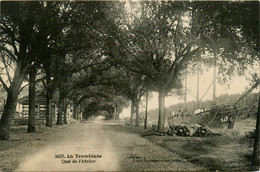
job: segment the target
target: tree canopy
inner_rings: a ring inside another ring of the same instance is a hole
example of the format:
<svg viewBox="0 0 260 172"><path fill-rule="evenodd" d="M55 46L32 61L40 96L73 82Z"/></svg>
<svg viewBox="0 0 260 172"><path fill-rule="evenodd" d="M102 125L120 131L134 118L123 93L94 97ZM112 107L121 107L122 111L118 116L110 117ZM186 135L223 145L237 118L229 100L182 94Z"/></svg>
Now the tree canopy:
<svg viewBox="0 0 260 172"><path fill-rule="evenodd" d="M218 59L217 64L222 74L230 76L235 72L243 74L247 67L259 61L258 55L259 47L259 14L258 2L210 2L176 1L100 2L49 2L1 2L1 17L0 30L2 39L0 49L2 67L6 77L0 76L0 82L8 93L6 105L0 124L0 137L8 140L11 120L15 111L15 105L22 83L27 80L31 68L44 72L42 81L45 85L48 100L47 104L51 105L51 100L55 92L59 94L59 113L63 115L67 104L72 103L76 109L80 106L84 106L86 111L90 113L92 108L98 111L103 108L109 111L111 106L116 106L120 105L119 109L126 105L117 101L131 100L136 109L136 125L138 121L138 113L140 97L144 94L145 87L149 87L149 91L157 91L159 95L158 131L164 131L165 115L164 102L166 96L171 92L180 95L183 85L182 79L188 67L192 73L198 63L204 63L210 66L214 65L214 58ZM48 116L47 122L51 125L51 121Z"/></svg>

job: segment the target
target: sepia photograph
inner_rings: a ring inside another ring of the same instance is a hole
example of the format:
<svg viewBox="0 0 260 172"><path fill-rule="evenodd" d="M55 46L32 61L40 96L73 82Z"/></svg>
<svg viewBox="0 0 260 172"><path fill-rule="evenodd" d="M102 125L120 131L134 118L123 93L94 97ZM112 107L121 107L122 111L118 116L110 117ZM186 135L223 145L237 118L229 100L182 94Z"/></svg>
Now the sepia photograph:
<svg viewBox="0 0 260 172"><path fill-rule="evenodd" d="M54 172L73 171L260 171L260 48L259 41L260 2L237 0L228 1L180 0L69 0L44 0L40 1L30 0L0 0L0 172L17 171L15 172L38 171Z"/></svg>

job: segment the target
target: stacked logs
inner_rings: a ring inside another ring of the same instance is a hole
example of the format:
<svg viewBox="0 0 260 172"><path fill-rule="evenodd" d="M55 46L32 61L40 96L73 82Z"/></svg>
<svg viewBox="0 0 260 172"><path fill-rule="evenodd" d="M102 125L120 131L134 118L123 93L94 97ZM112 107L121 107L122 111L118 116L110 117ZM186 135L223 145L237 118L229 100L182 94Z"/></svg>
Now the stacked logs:
<svg viewBox="0 0 260 172"><path fill-rule="evenodd" d="M189 131L188 127L180 125L179 125L175 127L175 129L174 133L178 136L189 136L190 134L190 129Z"/></svg>
<svg viewBox="0 0 260 172"><path fill-rule="evenodd" d="M193 135L194 136L200 137L204 137L208 135L209 133L207 129L204 127L202 126L201 125Z"/></svg>
<svg viewBox="0 0 260 172"><path fill-rule="evenodd" d="M195 128L193 127L188 127L184 125L177 125L179 126L174 126L176 127L171 126L169 132L168 130L168 135L186 136L193 136L200 137L204 137L208 135L209 135L209 134L208 130L204 127L200 125L197 125L199 126ZM192 131L195 129L195 132Z"/></svg>

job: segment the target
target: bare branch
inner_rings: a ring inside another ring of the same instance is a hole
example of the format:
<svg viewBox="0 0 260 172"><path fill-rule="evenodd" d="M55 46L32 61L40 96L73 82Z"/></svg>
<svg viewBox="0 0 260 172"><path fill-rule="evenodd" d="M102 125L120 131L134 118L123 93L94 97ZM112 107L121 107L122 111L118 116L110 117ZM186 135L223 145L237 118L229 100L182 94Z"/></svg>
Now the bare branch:
<svg viewBox="0 0 260 172"><path fill-rule="evenodd" d="M19 93L26 87L30 84L28 84L24 85L24 86L20 88Z"/></svg>
<svg viewBox="0 0 260 172"><path fill-rule="evenodd" d="M0 81L6 91L8 92L9 88L4 81L0 75Z"/></svg>
<svg viewBox="0 0 260 172"><path fill-rule="evenodd" d="M2 23L5 27L2 27L3 31L11 37L11 41L10 44L13 48L15 52L16 55L18 55L18 51L16 46L15 43L16 40L13 32L6 24L4 21L4 19Z"/></svg>
<svg viewBox="0 0 260 172"><path fill-rule="evenodd" d="M43 81L45 80L41 80L41 81L45 87L46 86L48 85Z"/></svg>
<svg viewBox="0 0 260 172"><path fill-rule="evenodd" d="M5 67L6 72L8 79L8 80L11 85L12 79L8 70L8 65L7 67L6 61L4 57L5 56L2 56L2 60Z"/></svg>
<svg viewBox="0 0 260 172"><path fill-rule="evenodd" d="M8 49L6 47L0 46L0 51L3 51L7 53L11 58L14 62L17 62L17 57Z"/></svg>
<svg viewBox="0 0 260 172"><path fill-rule="evenodd" d="M35 81L36 83L40 81L44 82L44 79L47 77L43 77L43 78L38 79ZM20 88L19 93L26 87L30 84L29 83ZM46 85L45 82L44 84Z"/></svg>
<svg viewBox="0 0 260 172"><path fill-rule="evenodd" d="M143 95L144 95L145 91L146 85L142 85L142 87L139 92L139 96L138 99L140 100Z"/></svg>
<svg viewBox="0 0 260 172"><path fill-rule="evenodd" d="M187 60L187 58L199 52L200 52L204 50L199 47L193 50L188 53L187 53L184 55L182 57L179 61L178 65L176 65L173 71L174 74L177 74L179 70L183 67L183 65Z"/></svg>

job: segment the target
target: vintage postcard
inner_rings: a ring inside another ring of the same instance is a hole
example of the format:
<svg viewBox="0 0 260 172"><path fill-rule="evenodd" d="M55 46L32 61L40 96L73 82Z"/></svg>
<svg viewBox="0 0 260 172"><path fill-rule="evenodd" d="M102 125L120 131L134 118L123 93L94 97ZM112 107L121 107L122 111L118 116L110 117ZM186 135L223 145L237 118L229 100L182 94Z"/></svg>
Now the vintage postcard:
<svg viewBox="0 0 260 172"><path fill-rule="evenodd" d="M259 1L172 1L168 0L76 1L13 1L5 0L0 2L0 172L11 171L148 171L259 171L260 165L260 108L259 87L260 81L259 64Z"/></svg>

